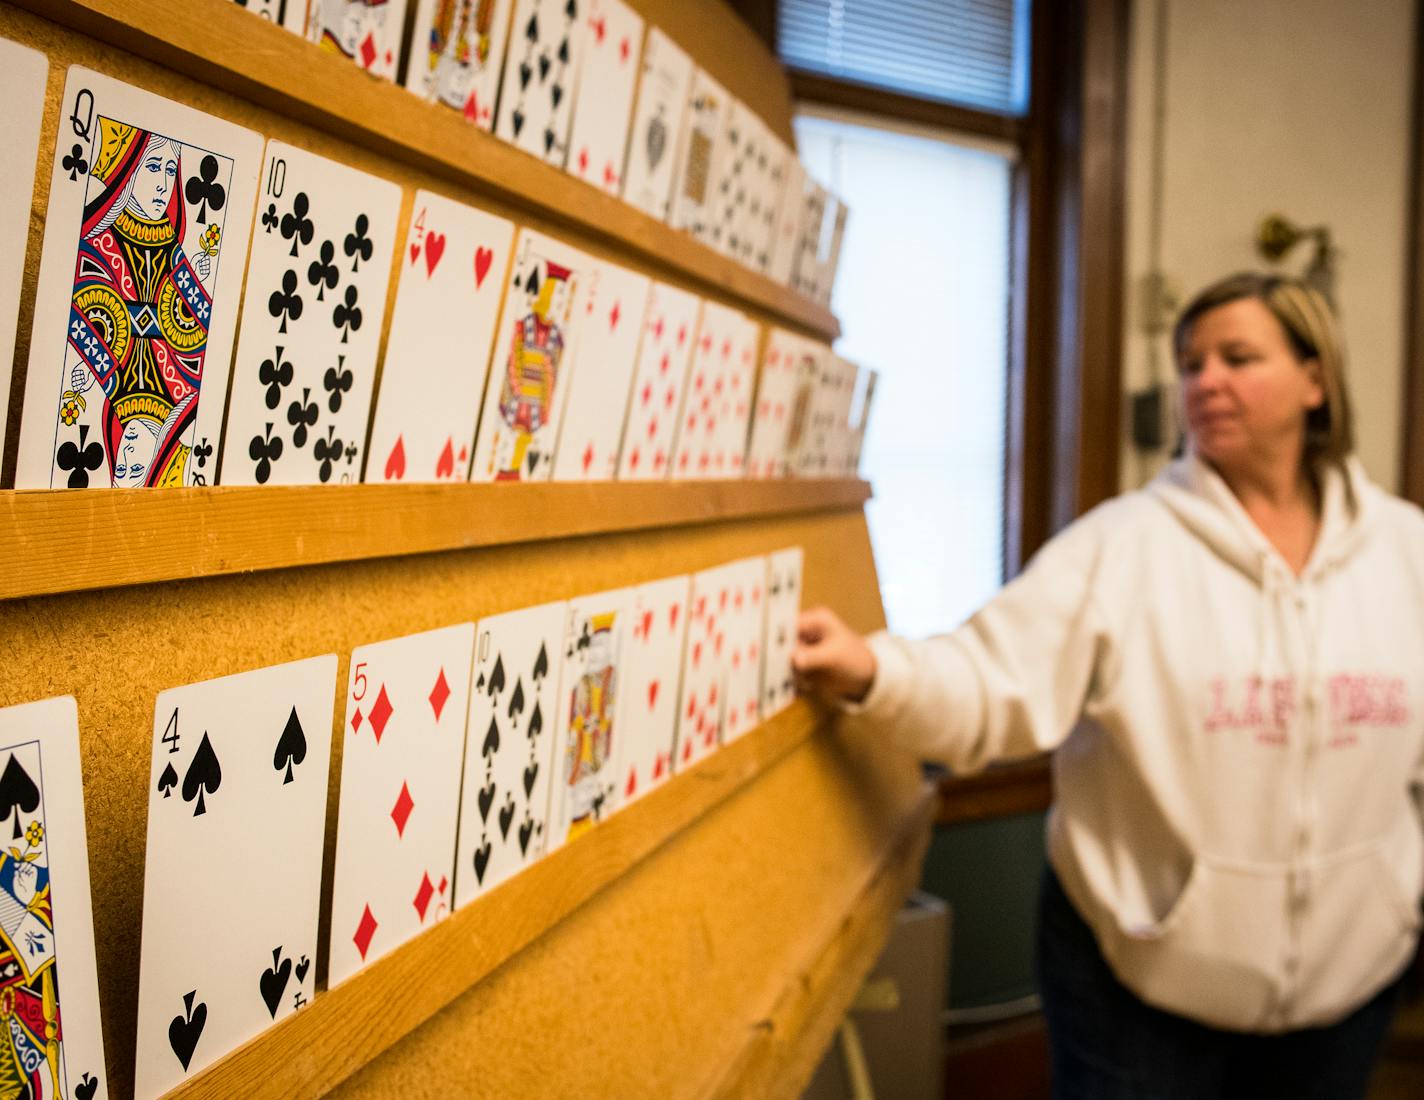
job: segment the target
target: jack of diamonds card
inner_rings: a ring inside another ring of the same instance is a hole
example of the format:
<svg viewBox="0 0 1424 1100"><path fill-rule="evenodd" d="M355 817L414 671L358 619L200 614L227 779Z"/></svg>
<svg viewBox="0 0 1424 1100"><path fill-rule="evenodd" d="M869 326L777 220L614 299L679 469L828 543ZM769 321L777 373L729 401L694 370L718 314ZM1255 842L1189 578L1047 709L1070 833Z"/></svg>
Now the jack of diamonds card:
<svg viewBox="0 0 1424 1100"><path fill-rule="evenodd" d="M584 24L579 17L581 0L515 0L508 52L504 68L495 129L496 136L559 168L565 163Z"/></svg>
<svg viewBox="0 0 1424 1100"><path fill-rule="evenodd" d="M8 1095L21 1100L68 1097L101 1100L108 1095L102 1040L94 947L76 703L70 696L0 709L0 907L0 972L4 977L5 1030L0 1037L0 1068Z"/></svg>
<svg viewBox="0 0 1424 1100"><path fill-rule="evenodd" d="M785 477L788 472L788 445L799 376L804 372L816 372L821 354L829 354L829 350L808 339L782 329L773 328L769 333L758 382L747 461L748 477L763 479Z"/></svg>
<svg viewBox="0 0 1424 1100"><path fill-rule="evenodd" d="M399 185L276 141L268 143L258 204L260 218L249 260L244 306L228 414L221 476L223 484L318 484L358 481L401 202Z"/></svg>
<svg viewBox="0 0 1424 1100"><path fill-rule="evenodd" d="M567 604L561 601L487 617L477 624L474 680L470 698L455 885L455 907L461 907L537 860L545 851L549 807Z"/></svg>
<svg viewBox="0 0 1424 1100"><path fill-rule="evenodd" d="M611 480L616 473L619 447L649 294L649 277L603 260L594 260L575 300L573 310L580 319L579 339L572 351L568 385L564 387L563 406L552 480Z"/></svg>
<svg viewBox="0 0 1424 1100"><path fill-rule="evenodd" d="M443 919L452 909L456 821L475 624L467 623L357 647L351 655L346 699L329 952L328 986L332 987Z"/></svg>
<svg viewBox="0 0 1424 1100"><path fill-rule="evenodd" d="M625 201L656 218L668 221L677 162L676 157L686 117L693 67L691 57L655 25L647 33L622 185L622 196Z"/></svg>
<svg viewBox="0 0 1424 1100"><path fill-rule="evenodd" d="M624 741L621 752L622 800L625 805L665 782L672 774L679 683L686 632L690 577L685 575L639 585L635 590L625 645L626 693L621 712Z"/></svg>
<svg viewBox="0 0 1424 1100"><path fill-rule="evenodd" d="M800 608L804 555L801 547L797 546L774 552L768 556L765 652L761 681L761 718L765 720L788 706L795 696L795 681L791 661L796 642L796 623Z"/></svg>
<svg viewBox="0 0 1424 1100"><path fill-rule="evenodd" d="M583 47L566 170L612 195L619 195L628 139L630 116L645 21L622 0L584 0Z"/></svg>
<svg viewBox="0 0 1424 1100"><path fill-rule="evenodd" d="M306 36L322 48L350 59L372 74L387 80L395 79L405 21L406 0L310 0Z"/></svg>
<svg viewBox="0 0 1424 1100"><path fill-rule="evenodd" d="M394 311L380 376L364 480L368 482L465 480L468 476L480 402L488 370L504 279L509 265L514 226L508 221L428 191L417 191L401 267Z"/></svg>
<svg viewBox="0 0 1424 1100"><path fill-rule="evenodd" d="M139 989L135 1091L139 1100L160 1096L309 1002L314 994L324 828L337 658L329 654L162 691L156 701L150 782ZM223 923L222 950L213 950L213 921Z"/></svg>
<svg viewBox="0 0 1424 1100"><path fill-rule="evenodd" d="M563 667L557 706L557 728L547 841L551 851L589 831L617 808L620 796L619 754L622 750L622 721L620 713L624 683L623 649L634 589L626 588L576 598L567 604Z"/></svg>
<svg viewBox="0 0 1424 1100"><path fill-rule="evenodd" d="M563 388L567 387L576 317L572 306L589 258L563 243L528 230L521 230L516 240L513 265L496 336L470 477L474 481L544 481L550 476Z"/></svg>
<svg viewBox="0 0 1424 1100"><path fill-rule="evenodd" d="M415 19L413 40L405 80L408 89L425 98L461 112L468 121L487 133L493 128L495 102L511 14L511 0L420 0Z"/></svg>
<svg viewBox="0 0 1424 1100"><path fill-rule="evenodd" d="M699 239L706 239L714 207L713 183L720 143L730 105L730 96L718 82L703 70L696 70L693 77L678 155L678 166L671 206L671 223L674 228L687 230Z"/></svg>
<svg viewBox="0 0 1424 1100"><path fill-rule="evenodd" d="M656 281L652 286L628 406L618 464L618 480L659 480L667 478L671 467L673 444L683 392L696 340L701 301L696 295Z"/></svg>
<svg viewBox="0 0 1424 1100"><path fill-rule="evenodd" d="M212 483L260 154L260 135L77 66L67 76L50 188L21 427L16 483L19 488L200 485Z"/></svg>
<svg viewBox="0 0 1424 1100"><path fill-rule="evenodd" d="M693 573L688 606L688 621L680 686L674 759L675 771L680 772L716 750L722 739L727 683L726 639L732 586L736 579L736 563L729 563Z"/></svg>

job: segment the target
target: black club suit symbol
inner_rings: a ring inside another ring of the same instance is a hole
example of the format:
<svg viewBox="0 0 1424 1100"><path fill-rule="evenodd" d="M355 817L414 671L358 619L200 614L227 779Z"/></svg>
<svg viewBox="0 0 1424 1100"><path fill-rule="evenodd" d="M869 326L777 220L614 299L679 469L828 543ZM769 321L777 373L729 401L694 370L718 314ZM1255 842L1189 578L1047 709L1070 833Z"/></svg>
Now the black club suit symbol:
<svg viewBox="0 0 1424 1100"><path fill-rule="evenodd" d="M70 181L75 181L79 176L88 173L89 165L83 154L83 147L78 144L73 144L70 153L64 156L62 163L62 169L68 173Z"/></svg>
<svg viewBox="0 0 1424 1100"><path fill-rule="evenodd" d="M197 466L201 468L205 467L207 460L213 455L213 447L207 437L204 437L199 444L194 447L193 454L197 461Z"/></svg>
<svg viewBox="0 0 1424 1100"><path fill-rule="evenodd" d="M353 382L353 372L344 368L344 356L339 356L337 366L328 368L324 374L323 385L329 396L328 401L329 410L333 413L338 412L341 406L344 394L351 390Z"/></svg>
<svg viewBox="0 0 1424 1100"><path fill-rule="evenodd" d="M303 300L297 292L298 280L296 272L289 269L283 275L280 289L273 291L269 298L269 312L272 317L280 319L279 332L286 333L288 320L295 321L299 319L303 310Z"/></svg>
<svg viewBox="0 0 1424 1100"><path fill-rule="evenodd" d="M358 452L358 447L353 443L348 443L345 449L345 456L348 467L353 464Z"/></svg>
<svg viewBox="0 0 1424 1100"><path fill-rule="evenodd" d="M289 424L293 427L292 440L294 445L299 448L304 447L306 443L309 429L315 426L319 416L318 404L310 400L310 389L304 386L301 399L293 401L289 406L287 416Z"/></svg>
<svg viewBox="0 0 1424 1100"><path fill-rule="evenodd" d="M190 205L199 205L196 222L205 223L208 219L207 212L209 208L215 213L224 207L226 200L226 190L217 180L220 165L216 157L206 153L199 164L199 174L189 178L185 186L185 198Z"/></svg>
<svg viewBox="0 0 1424 1100"><path fill-rule="evenodd" d="M56 460L60 469L69 472L67 484L69 488L86 488L90 483L90 471L97 471L104 462L104 452L100 442L87 443L89 425L81 425L79 429L79 439L78 444L71 440L61 445L57 453Z"/></svg>
<svg viewBox="0 0 1424 1100"><path fill-rule="evenodd" d="M335 288L339 279L339 271L334 262L334 244L328 240L322 242L319 252L319 258L311 263L308 270L308 282L317 287L317 301L323 301L325 290Z"/></svg>
<svg viewBox="0 0 1424 1100"><path fill-rule="evenodd" d="M293 199L292 211L282 216L280 229L282 238L293 241L289 256L294 257L298 256L299 245L303 246L311 242L314 231L314 224L308 216L311 202L305 192L298 192Z"/></svg>
<svg viewBox="0 0 1424 1100"><path fill-rule="evenodd" d="M344 445L344 441L334 435L334 426L328 426L328 438L316 440L313 450L314 457L320 462L318 473L320 482L325 483L329 481L332 473L334 463L342 457Z"/></svg>
<svg viewBox="0 0 1424 1100"><path fill-rule="evenodd" d="M333 325L342 330L341 343L347 343L349 332L359 330L362 322L362 312L358 305L358 288L353 284L347 286L344 297L344 302L336 306L333 312Z"/></svg>
<svg viewBox="0 0 1424 1100"><path fill-rule="evenodd" d="M282 390L293 382L294 368L290 361L283 362L283 347L277 346L273 357L263 361L259 368L259 382L266 387L265 404L270 409L276 409L280 403Z"/></svg>
<svg viewBox="0 0 1424 1100"><path fill-rule="evenodd" d="M270 234L279 224L279 219L275 203L269 203L262 216L262 223L266 233Z"/></svg>
<svg viewBox="0 0 1424 1100"><path fill-rule="evenodd" d="M346 235L343 246L345 254L353 259L352 272L358 271L360 261L370 261L373 250L373 244L369 234L369 222L366 214L358 214L352 232Z"/></svg>
<svg viewBox="0 0 1424 1100"><path fill-rule="evenodd" d="M266 423L264 434L255 436L250 440L249 455L256 464L255 477L258 484L265 484L271 476L272 463L280 459L283 451L283 442L281 438L272 436L272 423Z"/></svg>

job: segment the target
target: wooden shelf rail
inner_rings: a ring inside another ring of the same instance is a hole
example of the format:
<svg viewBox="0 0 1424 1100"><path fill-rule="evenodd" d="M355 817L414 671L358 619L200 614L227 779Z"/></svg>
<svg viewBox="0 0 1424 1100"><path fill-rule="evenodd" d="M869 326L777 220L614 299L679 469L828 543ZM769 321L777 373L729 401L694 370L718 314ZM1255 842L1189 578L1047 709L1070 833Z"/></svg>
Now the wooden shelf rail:
<svg viewBox="0 0 1424 1100"><path fill-rule="evenodd" d="M1052 803L1052 780L1050 758L1046 756L1030 760L996 765L977 775L966 777L943 776L938 782L939 804L936 819L937 825L955 825L1046 811Z"/></svg>

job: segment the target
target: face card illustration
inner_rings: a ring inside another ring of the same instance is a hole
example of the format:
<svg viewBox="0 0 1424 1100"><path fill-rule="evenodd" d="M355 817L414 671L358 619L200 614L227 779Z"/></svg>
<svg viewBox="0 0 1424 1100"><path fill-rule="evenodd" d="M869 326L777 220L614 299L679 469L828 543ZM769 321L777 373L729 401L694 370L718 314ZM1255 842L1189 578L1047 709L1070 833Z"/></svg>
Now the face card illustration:
<svg viewBox="0 0 1424 1100"><path fill-rule="evenodd" d="M625 644L626 692L620 715L625 739L621 755L622 800L625 805L665 782L672 774L679 682L687 624L687 606L691 577L680 576L637 586L634 594Z"/></svg>
<svg viewBox="0 0 1424 1100"><path fill-rule="evenodd" d="M515 0L508 51L504 69L495 130L496 136L557 167L564 166L584 24L580 17L581 0Z"/></svg>
<svg viewBox="0 0 1424 1100"><path fill-rule="evenodd" d="M12 144L12 167L0 176L0 455L4 448L19 299L29 232L31 202L33 190L33 161L38 148L49 62L43 53L0 38L0 97L7 106Z"/></svg>
<svg viewBox="0 0 1424 1100"><path fill-rule="evenodd" d="M73 697L62 697L0 709L0 927L0 971L5 974L6 1025L0 1044L9 1094L18 1098L67 1097L103 1098L108 1095L102 1040L93 935L77 711Z"/></svg>
<svg viewBox="0 0 1424 1100"><path fill-rule="evenodd" d="M273 23L300 35L305 33L308 0L235 0L237 5Z"/></svg>
<svg viewBox="0 0 1424 1100"><path fill-rule="evenodd" d="M369 73L389 81L395 78L405 20L406 0L310 0L307 22L307 37L325 49L354 61Z"/></svg>
<svg viewBox="0 0 1424 1100"><path fill-rule="evenodd" d="M540 481L549 479L564 386L568 386L576 315L571 307L589 261L584 255L558 241L524 229L516 238L515 254L492 355L471 474L472 481Z"/></svg>
<svg viewBox="0 0 1424 1100"><path fill-rule="evenodd" d="M701 298L674 287L654 282L651 291L628 406L618 465L618 480L659 480L667 478L671 467L674 438L688 370L696 341Z"/></svg>
<svg viewBox="0 0 1424 1100"><path fill-rule="evenodd" d="M667 220L670 212L671 194L677 167L676 154L682 134L693 73L691 57L655 25L649 28L645 42L622 187L622 196L625 201L656 218Z"/></svg>
<svg viewBox="0 0 1424 1100"><path fill-rule="evenodd" d="M68 71L54 159L22 417L16 484L19 488L212 484L259 157L260 135L76 66Z"/></svg>
<svg viewBox="0 0 1424 1100"><path fill-rule="evenodd" d="M480 403L486 381L503 285L509 263L514 229L511 222L430 192L418 191L401 264L395 307L380 377L364 478L366 482L467 480Z"/></svg>
<svg viewBox="0 0 1424 1100"><path fill-rule="evenodd" d="M564 660L557 706L557 726L548 831L548 850L553 850L587 832L616 809L621 795L619 761L622 743L620 708L625 679L622 652L634 590L627 588L572 599L567 606L563 650Z"/></svg>
<svg viewBox="0 0 1424 1100"><path fill-rule="evenodd" d="M616 474L619 444L649 296L650 280L645 276L603 260L593 260L575 301L573 310L580 318L580 336L571 354L571 369L564 393L560 432L552 473L552 480L611 480Z"/></svg>
<svg viewBox="0 0 1424 1100"><path fill-rule="evenodd" d="M693 76L678 158L678 166L671 207L671 223L674 228L687 230L699 239L706 240L714 210L713 174L731 98L724 88L706 72L698 69Z"/></svg>
<svg viewBox="0 0 1424 1100"><path fill-rule="evenodd" d="M804 554L800 546L773 552L769 557L766 607L765 652L761 678L760 711L763 722L789 705L795 695L795 684L791 661L796 642L796 622L801 606L801 592Z"/></svg>
<svg viewBox="0 0 1424 1100"><path fill-rule="evenodd" d="M702 318L679 421L672 476L676 480L712 479L741 476L755 371L755 344L758 330L755 322L738 311L708 300L703 307Z"/></svg>
<svg viewBox="0 0 1424 1100"><path fill-rule="evenodd" d="M804 211L804 198L807 180L805 169L793 153L788 150L784 165L784 177L776 204L769 241L769 255L766 274L779 284L791 284L793 266L796 259L801 217Z"/></svg>
<svg viewBox="0 0 1424 1100"><path fill-rule="evenodd" d="M689 598L687 636L684 644L673 768L679 772L693 765L716 749L721 742L727 692L728 646L727 642L732 588L736 578L736 562L693 573Z"/></svg>
<svg viewBox="0 0 1424 1100"><path fill-rule="evenodd" d="M793 412L796 401L798 379L803 371L817 371L820 356L830 351L821 345L783 329L772 329L768 337L758 382L747 459L747 476L761 479L785 477L789 473L787 460Z"/></svg>
<svg viewBox="0 0 1424 1100"><path fill-rule="evenodd" d="M150 783L138 1015L135 1095L144 1100L161 1095L310 1001L314 992L324 826L337 658L331 654L162 691L156 701ZM213 921L223 924L221 950L214 950Z"/></svg>
<svg viewBox="0 0 1424 1100"><path fill-rule="evenodd" d="M426 99L461 112L469 122L488 133L493 127L494 110L511 13L511 0L420 0L415 19L413 40L405 80L407 88Z"/></svg>
<svg viewBox="0 0 1424 1100"><path fill-rule="evenodd" d="M567 604L561 601L484 618L477 624L474 678L470 696L455 883L455 907L463 906L537 860L545 851L551 786L555 769L554 751Z"/></svg>
<svg viewBox="0 0 1424 1100"><path fill-rule="evenodd" d="M788 472L795 476L808 476L813 472L815 461L813 442L813 416L817 410L823 363L831 354L828 348L821 347L817 356L800 356L795 363L795 379L786 439L786 462Z"/></svg>
<svg viewBox="0 0 1424 1100"><path fill-rule="evenodd" d="M474 637L473 622L358 647L352 653L347 687L332 905L328 985L332 987L444 918L452 910L456 820Z"/></svg>
<svg viewBox="0 0 1424 1100"><path fill-rule="evenodd" d="M643 19L622 0L585 0L583 8L583 50L566 167L570 173L615 196L620 193L629 132L629 123L644 27Z"/></svg>
<svg viewBox="0 0 1424 1100"><path fill-rule="evenodd" d="M269 141L258 202L260 218L249 260L243 314L227 420L221 478L223 484L324 484L359 480L401 196L400 186L291 146Z"/></svg>
<svg viewBox="0 0 1424 1100"><path fill-rule="evenodd" d="M749 732L759 722L761 677L766 605L767 559L764 555L733 562L728 566L729 594L726 607L719 606L719 613L725 615L725 640L722 658L725 662L726 694L723 710L722 741L727 743Z"/></svg>

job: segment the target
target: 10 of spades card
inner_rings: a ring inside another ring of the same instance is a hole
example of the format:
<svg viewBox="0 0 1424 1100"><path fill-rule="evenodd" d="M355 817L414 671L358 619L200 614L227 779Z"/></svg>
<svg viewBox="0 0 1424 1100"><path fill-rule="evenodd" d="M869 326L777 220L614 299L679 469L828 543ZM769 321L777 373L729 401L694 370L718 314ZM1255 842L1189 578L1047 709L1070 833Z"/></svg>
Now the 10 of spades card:
<svg viewBox="0 0 1424 1100"><path fill-rule="evenodd" d="M623 648L635 590L626 588L575 598L567 606L563 648L564 662L557 701L557 727L546 847L551 850L586 833L616 810L620 795L619 755L622 750L621 706L624 687Z"/></svg>
<svg viewBox="0 0 1424 1100"><path fill-rule="evenodd" d="M0 1046L7 1095L19 1098L76 1098L96 1100L109 1096L103 1049L94 944L76 702L72 697L62 697L0 709L0 920L0 971L5 977L5 1027Z"/></svg>
<svg viewBox="0 0 1424 1100"><path fill-rule="evenodd" d="M324 826L337 658L330 654L162 691L156 700L150 782L137 1026L136 1096L146 1100L165 1093L311 1000L314 990ZM221 950L214 950L212 923L219 915L223 926Z"/></svg>
<svg viewBox="0 0 1424 1100"><path fill-rule="evenodd" d="M358 481L401 199L399 186L292 146L269 141L258 201L260 216L248 266L242 325L234 368L221 475L222 484L317 484Z"/></svg>
<svg viewBox="0 0 1424 1100"><path fill-rule="evenodd" d="M577 317L572 306L589 261L583 254L559 241L522 229L515 242L515 253L493 351L470 478L475 481L538 481L549 480L564 390L568 384Z"/></svg>
<svg viewBox="0 0 1424 1100"><path fill-rule="evenodd" d="M693 77L678 155L678 165L671 206L671 223L674 228L684 229L706 241L714 209L713 175L731 98L724 88L705 71L696 70Z"/></svg>
<svg viewBox="0 0 1424 1100"><path fill-rule="evenodd" d="M674 760L675 770L680 771L696 763L716 749L721 741L726 697L726 630L732 587L736 579L736 562L693 573L688 606L688 622L681 677Z"/></svg>
<svg viewBox="0 0 1424 1100"><path fill-rule="evenodd" d="M569 172L613 195L619 195L628 139L628 129L645 21L622 0L584 0L583 49L566 167Z"/></svg>
<svg viewBox="0 0 1424 1100"><path fill-rule="evenodd" d="M594 260L574 302L574 312L580 319L579 339L570 356L572 368L564 392L564 404L552 475L552 480L612 480L616 471L630 384L637 362L638 345L648 302L650 282L648 277L604 260Z"/></svg>
<svg viewBox="0 0 1424 1100"><path fill-rule="evenodd" d="M785 708L795 696L795 683L791 660L796 642L796 624L800 609L801 589L804 555L800 546L773 552L768 559L765 653L762 671L760 712L763 720Z"/></svg>
<svg viewBox="0 0 1424 1100"><path fill-rule="evenodd" d="M753 478L779 478L788 475L788 446L799 378L804 374L815 375L823 347L810 340L779 328L773 328L769 332L757 388L747 459L747 474Z"/></svg>
<svg viewBox="0 0 1424 1100"><path fill-rule="evenodd" d="M260 135L76 66L67 75L51 178L20 434L16 488L212 484L261 148Z"/></svg>
<svg viewBox="0 0 1424 1100"><path fill-rule="evenodd" d="M686 575L640 585L635 589L627 633L624 643L625 697L621 705L622 738L622 800L625 805L665 782L672 775L678 689L686 630L690 578Z"/></svg>
<svg viewBox="0 0 1424 1100"><path fill-rule="evenodd" d="M351 655L346 699L329 950L328 985L332 987L446 917L452 909L455 839L474 633L474 623L467 623L358 647Z"/></svg>
<svg viewBox="0 0 1424 1100"><path fill-rule="evenodd" d="M511 0L420 0L416 13L411 50L405 78L406 87L422 97L461 112L468 121L487 132L491 130L511 12Z"/></svg>
<svg viewBox="0 0 1424 1100"><path fill-rule="evenodd" d="M515 227L509 221L427 191L418 191L403 253L395 305L380 378L364 478L366 482L467 480L480 403L486 379Z"/></svg>
<svg viewBox="0 0 1424 1100"><path fill-rule="evenodd" d="M667 220L670 212L672 189L676 172L676 157L683 128L693 73L691 57L655 25L647 32L622 186L622 196L625 201L656 218Z"/></svg>
<svg viewBox="0 0 1424 1100"><path fill-rule="evenodd" d="M681 402L696 337L701 300L695 295L660 282L652 284L629 400L618 463L619 480L660 480L668 477Z"/></svg>
<svg viewBox="0 0 1424 1100"><path fill-rule="evenodd" d="M568 604L556 602L483 618L476 627L476 658L469 706L455 886L455 907L461 907L537 860L545 851L563 648Z"/></svg>
<svg viewBox="0 0 1424 1100"><path fill-rule="evenodd" d="M373 75L389 80L395 79L405 21L406 0L310 0L307 19L306 37L323 48L352 60Z"/></svg>
<svg viewBox="0 0 1424 1100"><path fill-rule="evenodd" d="M494 134L558 168L565 163L584 23L579 19L580 0L515 0L507 58L504 69Z"/></svg>

